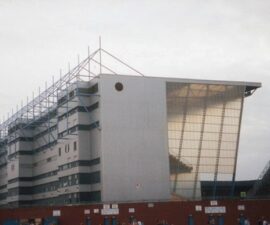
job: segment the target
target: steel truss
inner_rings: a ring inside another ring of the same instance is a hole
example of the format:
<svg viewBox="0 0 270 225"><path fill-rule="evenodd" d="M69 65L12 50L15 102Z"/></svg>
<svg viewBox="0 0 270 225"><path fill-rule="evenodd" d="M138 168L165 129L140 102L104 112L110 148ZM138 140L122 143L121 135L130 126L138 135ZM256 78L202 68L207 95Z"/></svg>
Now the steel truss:
<svg viewBox="0 0 270 225"><path fill-rule="evenodd" d="M99 48L95 51L91 53L88 47L88 55L84 60L80 61L78 56L78 64L72 69L70 69L70 65L68 71L64 76L60 70L60 78L57 82L52 78L52 84L48 87L46 82L45 85L45 89L42 93L40 89L37 97L33 94L31 102L27 97L27 103L15 112L0 124L0 141L2 142L6 140L9 142L15 141L19 137L28 135L24 133L26 129L34 129L37 127L42 128L49 133L49 137L45 139L43 136L45 142L49 144L53 142L57 142L58 139L64 139L64 137L55 137L52 133L52 129L56 127L59 119L55 120L57 109L61 107L65 109L67 117L67 131L68 129L68 114L71 108L70 108L69 103L73 101L73 96L70 96L69 91L72 85L78 85L79 82L88 82L94 78L98 78L100 74L104 73L109 74L119 74L104 62L103 57L109 57L112 61L122 65L126 68L133 74L143 76L143 74L126 63L114 55L102 48L101 47L101 41ZM82 97L93 95L94 94L81 93L77 91L76 96L79 100L81 104L87 111L87 107L83 103ZM59 100L64 96L66 96L65 103L59 106Z"/></svg>

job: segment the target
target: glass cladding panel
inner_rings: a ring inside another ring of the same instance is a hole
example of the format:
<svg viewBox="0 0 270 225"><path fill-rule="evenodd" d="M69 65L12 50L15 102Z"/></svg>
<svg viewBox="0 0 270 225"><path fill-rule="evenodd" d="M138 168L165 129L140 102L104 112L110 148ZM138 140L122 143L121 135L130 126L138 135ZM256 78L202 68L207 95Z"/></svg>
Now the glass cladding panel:
<svg viewBox="0 0 270 225"><path fill-rule="evenodd" d="M231 181L232 179L232 175L230 173L226 174L224 174L220 173L219 175L218 173L218 180L227 181Z"/></svg>
<svg viewBox="0 0 270 225"><path fill-rule="evenodd" d="M201 153L201 157L217 157L217 151L216 150L202 149Z"/></svg>
<svg viewBox="0 0 270 225"><path fill-rule="evenodd" d="M182 148L181 153L182 156L187 158L188 157L197 157L198 153L198 149L197 148L191 149Z"/></svg>
<svg viewBox="0 0 270 225"><path fill-rule="evenodd" d="M222 115L222 108L210 107L208 109L207 107L206 114L209 116L217 116L221 117Z"/></svg>
<svg viewBox="0 0 270 225"><path fill-rule="evenodd" d="M189 97L187 106L189 110L189 111L193 113L200 114L203 106L204 104L202 100L202 98L196 98L192 97L194 98L190 98Z"/></svg>
<svg viewBox="0 0 270 225"><path fill-rule="evenodd" d="M183 156L183 157L185 160L185 162L191 165L196 165L197 160L198 150L196 154L196 152L194 152L194 156Z"/></svg>
<svg viewBox="0 0 270 225"><path fill-rule="evenodd" d="M207 164L202 165L202 163L199 167L200 172L203 173L210 173L215 174L213 172L215 169L215 165L209 165L211 164L205 165Z"/></svg>
<svg viewBox="0 0 270 225"><path fill-rule="evenodd" d="M225 117L224 120L224 124L229 125L236 125L237 126L239 122L239 117Z"/></svg>
<svg viewBox="0 0 270 225"><path fill-rule="evenodd" d="M229 157L234 158L235 154L235 150L221 150L220 153L220 157L226 157L224 158Z"/></svg>
<svg viewBox="0 0 270 225"><path fill-rule="evenodd" d="M175 122L180 123L183 121L183 118L181 114L178 114L172 113L169 118L170 123L171 122Z"/></svg>
<svg viewBox="0 0 270 225"><path fill-rule="evenodd" d="M170 139L179 139L180 135L181 135L181 131L175 130L169 130L168 132Z"/></svg>
<svg viewBox="0 0 270 225"><path fill-rule="evenodd" d="M233 166L234 162L234 158L222 158L224 157L220 158L219 163L220 166Z"/></svg>
<svg viewBox="0 0 270 225"><path fill-rule="evenodd" d="M202 120L202 116L200 115L190 115L186 117L186 122L189 123L200 123Z"/></svg>
<svg viewBox="0 0 270 225"><path fill-rule="evenodd" d="M234 117L239 118L240 112L240 110L238 109L231 109L226 107L225 113L225 117Z"/></svg>
<svg viewBox="0 0 270 225"><path fill-rule="evenodd" d="M215 165L216 163L216 157L212 157L206 156L208 157L202 157L201 155L200 161L200 165Z"/></svg>
<svg viewBox="0 0 270 225"><path fill-rule="evenodd" d="M232 174L233 172L233 166L219 165L218 168L219 173L226 174Z"/></svg>
<svg viewBox="0 0 270 225"><path fill-rule="evenodd" d="M205 124L204 126L204 130L205 132L218 133L220 130L220 124Z"/></svg>
<svg viewBox="0 0 270 225"><path fill-rule="evenodd" d="M173 131L177 130L181 131L183 128L183 124L178 122L170 122L168 118L168 129L169 131L173 130Z"/></svg>
<svg viewBox="0 0 270 225"><path fill-rule="evenodd" d="M233 101L227 103L226 106L227 109L238 109L240 112L241 108L241 98L237 99Z"/></svg>
<svg viewBox="0 0 270 225"><path fill-rule="evenodd" d="M238 132L238 126L234 125L228 125L224 124L223 127L223 132L226 133L237 134Z"/></svg>
<svg viewBox="0 0 270 225"><path fill-rule="evenodd" d="M219 137L219 133L217 132L206 132L206 130L203 134L203 140L208 141L214 141L218 139Z"/></svg>
<svg viewBox="0 0 270 225"><path fill-rule="evenodd" d="M185 125L185 131L196 132L201 132L202 126L202 124L200 123L190 123L186 122Z"/></svg>
<svg viewBox="0 0 270 225"><path fill-rule="evenodd" d="M221 149L226 150L235 150L236 148L236 144L238 143L234 142L223 142L225 141L221 142Z"/></svg>
<svg viewBox="0 0 270 225"><path fill-rule="evenodd" d="M202 149L206 149L215 150L217 149L219 142L218 144L218 140L212 141L202 140Z"/></svg>
<svg viewBox="0 0 270 225"><path fill-rule="evenodd" d="M205 118L205 123L208 124L220 124L222 119L222 117L220 116L210 116L206 115Z"/></svg>
<svg viewBox="0 0 270 225"><path fill-rule="evenodd" d="M168 128L171 180L171 191L174 195L181 198L196 199L201 198L201 182L206 180L214 182L218 180L230 180L233 176L236 151L243 94L244 94L244 87L228 85L191 84L185 83L174 83L168 82L166 86L167 94L167 112Z"/></svg>
<svg viewBox="0 0 270 225"><path fill-rule="evenodd" d="M183 142L183 146L181 147L185 148L189 148L192 149L193 148L197 149L199 146L199 140L187 140L183 139L182 142Z"/></svg>
<svg viewBox="0 0 270 225"><path fill-rule="evenodd" d="M184 131L183 134L183 138L186 140L199 140L201 135L201 133L199 132Z"/></svg>
<svg viewBox="0 0 270 225"><path fill-rule="evenodd" d="M178 152L180 150L178 149L179 147L180 140L173 139L169 139L169 145L170 149L177 149Z"/></svg>
<svg viewBox="0 0 270 225"><path fill-rule="evenodd" d="M237 140L237 135L236 135L233 133L223 133L222 136L222 141L224 141L227 142L225 141L236 142Z"/></svg>

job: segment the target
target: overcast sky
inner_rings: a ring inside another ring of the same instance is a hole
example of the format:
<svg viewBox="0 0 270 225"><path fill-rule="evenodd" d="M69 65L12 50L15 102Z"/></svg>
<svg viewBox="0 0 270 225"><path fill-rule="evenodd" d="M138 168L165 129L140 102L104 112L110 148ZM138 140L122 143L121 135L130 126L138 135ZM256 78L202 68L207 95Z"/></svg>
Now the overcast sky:
<svg viewBox="0 0 270 225"><path fill-rule="evenodd" d="M192 78L226 80L238 80L262 82L263 87L256 91L254 95L246 99L242 127L237 177L241 179L256 179L270 158L270 99L270 0L264 0L168 0L151 0L137 1L131 0L73 0L0 0L0 112L0 118L17 105L26 100L26 96L31 96L33 91L37 92L39 86L44 87L44 81L51 81L52 75L59 76L59 68L66 70L68 61L75 65L79 53L83 59L87 54L87 45L92 49L98 48L98 36L102 35L102 46L145 74L151 76L170 76L184 78Z"/></svg>

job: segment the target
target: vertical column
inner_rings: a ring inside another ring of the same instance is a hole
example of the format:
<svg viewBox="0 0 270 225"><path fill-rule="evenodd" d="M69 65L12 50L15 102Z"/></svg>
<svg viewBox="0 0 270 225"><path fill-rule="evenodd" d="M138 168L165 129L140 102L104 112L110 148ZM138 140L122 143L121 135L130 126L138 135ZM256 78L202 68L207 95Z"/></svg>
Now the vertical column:
<svg viewBox="0 0 270 225"><path fill-rule="evenodd" d="M102 74L102 54L101 41L101 37L99 37L99 59L100 57L99 61L100 60L99 65L100 69L99 67L100 71L100 74Z"/></svg>
<svg viewBox="0 0 270 225"><path fill-rule="evenodd" d="M179 161L178 165L177 163L177 168L174 181L173 192L176 192L178 179L178 172L180 167L180 163L182 149L184 136L185 127L186 123L186 119L188 110L188 103L190 88L190 84L188 84L187 88L187 92L185 98L183 114L182 121L182 129L180 135L179 141L179 145L178 152L177 161Z"/></svg>
<svg viewBox="0 0 270 225"><path fill-rule="evenodd" d="M242 121L242 117L244 102L245 92L245 88L247 87L238 87L240 90L241 96L241 105L239 118L238 129L237 138L235 154L234 161L234 165L232 179L231 196L235 195L234 194L235 184L236 170L238 155L239 144L240 134L241 125Z"/></svg>
<svg viewBox="0 0 270 225"><path fill-rule="evenodd" d="M90 82L91 78L91 63L90 65L91 61L90 52L90 48L88 45L88 65L87 63L88 67L88 73L89 79L88 77L88 82Z"/></svg>
<svg viewBox="0 0 270 225"><path fill-rule="evenodd" d="M213 198L217 197L216 196L217 178L218 174L218 170L220 158L221 147L222 141L223 130L225 115L226 106L227 98L226 100L227 89L227 85L225 89L225 90L222 96L223 103L222 104L222 110L220 126L219 132L218 145L216 158L214 174L214 181L213 194Z"/></svg>
<svg viewBox="0 0 270 225"><path fill-rule="evenodd" d="M195 175L193 191L193 200L196 196L196 194L198 179L199 169L200 165L201 155L203 139L204 129L205 125L206 113L208 102L209 89L209 85L206 85L206 93L204 98L203 113L202 120L202 124L200 132L200 137L199 142L198 153L196 162Z"/></svg>
<svg viewBox="0 0 270 225"><path fill-rule="evenodd" d="M69 106L69 99L70 101L69 94L69 84L70 80L68 80L66 83L66 126L67 136L69 133L69 108L68 110ZM68 77L69 75L69 79L70 79L70 68L68 73L69 73ZM79 59L78 60L79 62Z"/></svg>

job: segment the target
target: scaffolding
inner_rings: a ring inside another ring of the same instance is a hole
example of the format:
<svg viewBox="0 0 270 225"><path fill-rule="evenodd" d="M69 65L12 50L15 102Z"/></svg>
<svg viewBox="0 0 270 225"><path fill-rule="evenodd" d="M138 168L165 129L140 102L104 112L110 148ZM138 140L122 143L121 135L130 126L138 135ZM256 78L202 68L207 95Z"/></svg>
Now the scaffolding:
<svg viewBox="0 0 270 225"><path fill-rule="evenodd" d="M89 87L90 83L93 79L98 79L100 74L109 74L120 75L112 67L116 65L127 68L129 75L145 76L144 75L114 55L101 48L101 41L99 48L91 53L89 47L87 57L82 60L79 59L77 64L72 70L68 64L68 72L63 75L60 69L60 79L56 81L53 76L52 83L49 87L45 82L45 89L43 93L39 87L37 96L32 95L32 100L27 99L27 103L15 112L0 124L0 179L7 177L6 167L8 163L17 160L21 150L15 143L20 140L34 140L38 148L29 149L29 153L45 152L49 149L53 149L55 145L73 137L78 135L78 132L74 132L74 128L69 122L69 116L74 112L74 105L80 105L84 112L88 112L89 117L91 118L90 107L84 99L91 96L99 98L99 94L94 90L91 91L91 87L86 90L81 85ZM66 123L66 132L60 132L59 127L59 122L64 116ZM99 129L99 123L95 122L87 126L93 126ZM36 163L27 165L21 165L21 167L35 167ZM13 151L11 151L10 145L14 146ZM110 61L113 65L107 65Z"/></svg>
<svg viewBox="0 0 270 225"><path fill-rule="evenodd" d="M143 74L126 63L114 55L102 48L100 42L100 47L95 51L91 53L88 47L88 55L84 60L80 61L78 56L78 64L72 69L70 69L70 65L68 71L64 76L60 69L60 78L57 82L52 78L52 85L48 87L46 82L45 85L45 89L42 93L40 89L37 96L32 95L32 100L27 99L26 105L22 107L15 112L0 124L0 140L13 139L17 138L18 132L12 132L19 129L21 131L27 128L34 128L41 125L46 127L49 133L52 126L56 126L56 123L52 123L50 119L55 114L55 110L64 102L67 103L64 107L67 113L70 109L68 103L72 97L68 93L72 85L76 85L81 81L88 82L94 78L98 78L100 74L104 73L109 74L119 74L109 66L105 65L102 60L103 56L107 56L111 59L119 63L137 75L144 76ZM90 96L91 94L77 92L77 96ZM50 137L56 139L51 134ZM62 98L61 96L67 96Z"/></svg>

